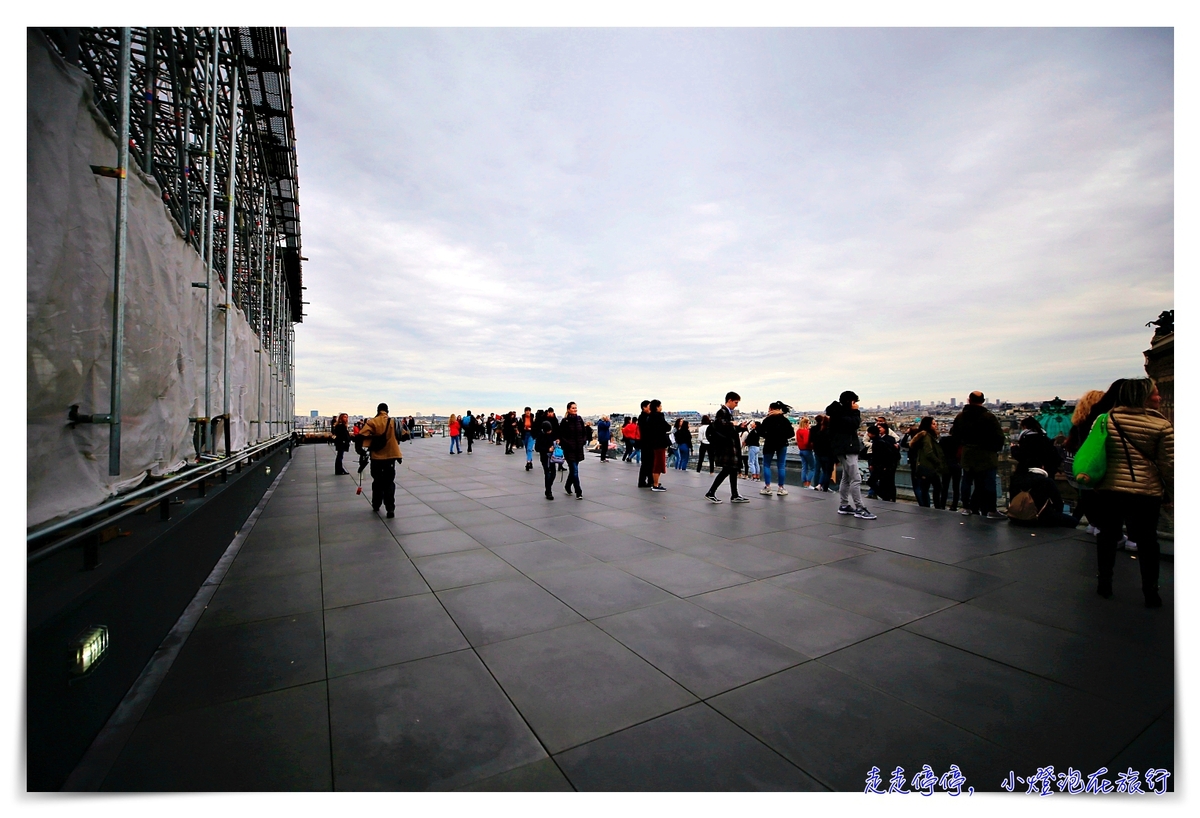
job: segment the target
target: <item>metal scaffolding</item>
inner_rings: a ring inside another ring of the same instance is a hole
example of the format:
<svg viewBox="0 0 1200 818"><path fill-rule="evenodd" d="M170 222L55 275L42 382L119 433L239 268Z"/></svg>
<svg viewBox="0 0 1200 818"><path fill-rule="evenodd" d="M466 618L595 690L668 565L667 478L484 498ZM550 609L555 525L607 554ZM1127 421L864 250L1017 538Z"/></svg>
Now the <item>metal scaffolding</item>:
<svg viewBox="0 0 1200 818"><path fill-rule="evenodd" d="M82 68L93 81L95 103L117 134L127 134L128 160L157 181L166 207L187 240L205 262L208 280L191 284L206 291L204 417L194 419L207 452L215 451L215 423L223 419L228 433L230 389L226 364L222 400L215 400L210 393L213 344L212 310L227 310L229 305L213 302L213 278L221 281L233 304L242 311L270 358L269 373L259 373L259 385L270 389L269 416L256 418L260 440L291 429L293 413L294 324L302 321L302 278L297 165L290 87L289 53L285 28L261 27L216 28L132 28L42 28L63 59ZM93 170L125 179L125 166ZM94 421L113 423L119 445L119 403L111 419ZM118 258L114 281L121 279L122 260Z"/></svg>

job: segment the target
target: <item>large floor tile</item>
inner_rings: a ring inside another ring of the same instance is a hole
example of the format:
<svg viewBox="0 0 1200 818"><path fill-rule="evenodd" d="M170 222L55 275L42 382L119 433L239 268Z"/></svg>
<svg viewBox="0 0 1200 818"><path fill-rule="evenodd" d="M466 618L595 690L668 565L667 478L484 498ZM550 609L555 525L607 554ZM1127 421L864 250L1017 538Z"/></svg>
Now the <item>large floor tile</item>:
<svg viewBox="0 0 1200 818"><path fill-rule="evenodd" d="M759 634L789 647L809 657L816 657L852 644L887 630L888 626L876 621L781 588L766 581L759 582L716 591L691 598L696 604Z"/></svg>
<svg viewBox="0 0 1200 818"><path fill-rule="evenodd" d="M547 757L541 760L460 788L461 791L473 792L573 792L574 788L561 771L555 761Z"/></svg>
<svg viewBox="0 0 1200 818"><path fill-rule="evenodd" d="M396 518L386 519L385 525L399 538L420 533L450 530L456 530L454 525L444 518L431 510L418 515L408 515L398 510Z"/></svg>
<svg viewBox="0 0 1200 818"><path fill-rule="evenodd" d="M342 790L429 790L461 787L534 762L547 757L528 727L474 653L468 650L332 679L329 683L330 718L335 789Z"/></svg>
<svg viewBox="0 0 1200 818"><path fill-rule="evenodd" d="M668 550L658 545L625 532L608 530L600 532L576 536L564 535L559 539L603 562L612 562L625 559L657 555L666 555Z"/></svg>
<svg viewBox="0 0 1200 818"><path fill-rule="evenodd" d="M821 785L740 728L704 704L696 704L564 752L555 758L579 791L646 791L669 792L725 791L825 791Z"/></svg>
<svg viewBox="0 0 1200 818"><path fill-rule="evenodd" d="M498 580L520 578L520 572L488 550L481 549L440 554L415 559L414 563L432 590L437 591Z"/></svg>
<svg viewBox="0 0 1200 818"><path fill-rule="evenodd" d="M592 624L586 622L482 647L477 651L551 754L555 753L695 702L695 697Z"/></svg>
<svg viewBox="0 0 1200 818"><path fill-rule="evenodd" d="M330 758L326 684L319 682L140 721L101 788L110 791L172 791L177 792L228 791L291 791L330 790L332 785Z"/></svg>
<svg viewBox="0 0 1200 818"><path fill-rule="evenodd" d="M329 610L325 616L326 651L329 676L333 677L463 649L469 646L462 634L433 594L421 594Z"/></svg>
<svg viewBox="0 0 1200 818"><path fill-rule="evenodd" d="M580 614L589 619L615 614L673 599L673 596L653 585L611 566L597 563L573 568L538 573L531 576L535 581Z"/></svg>
<svg viewBox="0 0 1200 818"><path fill-rule="evenodd" d="M619 568L678 596L688 596L751 581L750 577L680 553L672 553L668 555L620 561L613 564Z"/></svg>
<svg viewBox="0 0 1200 818"><path fill-rule="evenodd" d="M883 551L839 561L838 568L859 573L938 596L959 601L965 601L1008 584L1011 580L911 556Z"/></svg>
<svg viewBox="0 0 1200 818"><path fill-rule="evenodd" d="M230 579L241 580L245 579L302 574L320 570L320 553L314 537L312 542L306 545L271 548L247 547L244 543L226 574Z"/></svg>
<svg viewBox="0 0 1200 818"><path fill-rule="evenodd" d="M581 621L581 617L531 580L522 577L518 579L503 580L444 591L437 595L472 644L477 646L508 639Z"/></svg>
<svg viewBox="0 0 1200 818"><path fill-rule="evenodd" d="M556 540L543 540L529 543L520 543L492 548L495 554L525 574L591 564L597 564L597 560L580 550Z"/></svg>
<svg viewBox="0 0 1200 818"><path fill-rule="evenodd" d="M529 525L552 537L557 537L561 535L594 533L605 530L605 527L572 514L549 517L535 520L530 520Z"/></svg>
<svg viewBox="0 0 1200 818"><path fill-rule="evenodd" d="M1146 726L1148 719L1123 708L1112 708L1107 701L1034 675L898 629L821 658L821 662L964 729L1018 753L1034 768L1053 764L1058 769L1086 767L1089 772L1105 764Z"/></svg>
<svg viewBox="0 0 1200 818"><path fill-rule="evenodd" d="M147 718L246 697L325 679L325 663L321 613L307 613L283 618L194 631L183 646L146 711Z"/></svg>
<svg viewBox="0 0 1200 818"><path fill-rule="evenodd" d="M1174 696L1173 657L1138 645L1112 639L1100 641L1016 617L984 610L970 604L960 605L906 625L907 630L1002 663L1075 687L1139 712L1156 714L1171 703ZM1121 661L1113 661L1114 655L1120 655Z"/></svg>
<svg viewBox="0 0 1200 818"><path fill-rule="evenodd" d="M680 548L681 552L704 560L756 579L774 576L810 567L813 563L773 551L734 541L720 544L699 544Z"/></svg>
<svg viewBox="0 0 1200 818"><path fill-rule="evenodd" d="M764 534L742 539L737 542L776 552L817 564L826 564L870 553L872 549L857 547L846 542L825 537L803 535L803 529Z"/></svg>
<svg viewBox="0 0 1200 818"><path fill-rule="evenodd" d="M429 588L414 566L407 560L392 558L385 562L363 563L326 569L323 573L324 607L331 608L429 592Z"/></svg>
<svg viewBox="0 0 1200 818"><path fill-rule="evenodd" d="M540 531L518 522L512 521L465 529L466 533L480 544L490 548L519 543L539 541L546 539L546 535Z"/></svg>
<svg viewBox="0 0 1200 818"><path fill-rule="evenodd" d="M716 697L709 702L718 711L827 787L836 791L863 792L869 769L877 766L886 788L891 771L899 765L910 776L927 764L940 776L955 763L976 791L997 790L1018 756L817 662L810 662Z"/></svg>
<svg viewBox="0 0 1200 818"><path fill-rule="evenodd" d="M481 544L466 533L457 529L447 529L399 536L400 545L408 556L412 558L459 551L476 550L480 548Z"/></svg>
<svg viewBox="0 0 1200 818"><path fill-rule="evenodd" d="M309 573L239 579L228 579L222 583L214 594L197 625L198 629L236 624L322 610L321 575L319 571Z"/></svg>
<svg viewBox="0 0 1200 818"><path fill-rule="evenodd" d="M776 642L747 630L687 601L676 599L597 620L595 624L701 699L705 698L808 660L804 656Z"/></svg>
<svg viewBox="0 0 1200 818"><path fill-rule="evenodd" d="M772 583L807 596L893 626L901 625L955 604L955 601L849 571L839 570L836 564L821 566L769 578Z"/></svg>

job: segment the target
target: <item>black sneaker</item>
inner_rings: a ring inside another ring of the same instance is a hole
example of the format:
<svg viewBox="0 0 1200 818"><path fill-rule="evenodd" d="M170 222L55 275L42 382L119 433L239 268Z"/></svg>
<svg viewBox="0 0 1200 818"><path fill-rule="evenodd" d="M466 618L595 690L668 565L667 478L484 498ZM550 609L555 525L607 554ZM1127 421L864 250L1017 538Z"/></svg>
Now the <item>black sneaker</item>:
<svg viewBox="0 0 1200 818"><path fill-rule="evenodd" d="M547 491L545 494L546 499L549 500L553 500L554 498L551 492Z"/></svg>
<svg viewBox="0 0 1200 818"><path fill-rule="evenodd" d="M878 518L864 507L860 507L854 510L853 516L859 519L868 520L874 520Z"/></svg>
<svg viewBox="0 0 1200 818"><path fill-rule="evenodd" d="M842 515L854 515L855 510L852 506L848 505L841 505L838 509L838 513Z"/></svg>
<svg viewBox="0 0 1200 818"><path fill-rule="evenodd" d="M731 499L732 503L738 504L745 503L749 503L750 501L749 499L741 496L736 496Z"/></svg>
<svg viewBox="0 0 1200 818"><path fill-rule="evenodd" d="M651 486L651 490L655 492L665 492L667 489L661 486Z"/></svg>
<svg viewBox="0 0 1200 818"><path fill-rule="evenodd" d="M393 511L387 511L386 516L388 518L394 518L395 516L395 512Z"/></svg>
<svg viewBox="0 0 1200 818"><path fill-rule="evenodd" d="M719 504L723 502L722 500L711 494L705 494L705 498L715 504Z"/></svg>
<svg viewBox="0 0 1200 818"><path fill-rule="evenodd" d="M583 495L581 493L577 493L576 495L576 499L578 500L582 500L583 499Z"/></svg>

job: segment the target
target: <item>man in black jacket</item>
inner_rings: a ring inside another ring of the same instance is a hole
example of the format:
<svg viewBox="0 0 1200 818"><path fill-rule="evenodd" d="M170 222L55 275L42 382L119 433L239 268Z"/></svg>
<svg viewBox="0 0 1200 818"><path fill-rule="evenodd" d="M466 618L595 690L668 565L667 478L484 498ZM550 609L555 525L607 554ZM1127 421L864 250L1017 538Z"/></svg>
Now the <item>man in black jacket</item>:
<svg viewBox="0 0 1200 818"><path fill-rule="evenodd" d="M740 401L740 394L731 391L727 393L725 403L717 412L707 430L713 461L721 470L715 479L705 497L714 503L721 503L720 499L715 496L715 492L723 480L728 477L731 491L731 503L749 503L748 499L739 494L737 488L737 477L741 462L740 441L739 432L745 429L746 424L733 424L732 411L736 409Z"/></svg>
<svg viewBox="0 0 1200 818"><path fill-rule="evenodd" d="M868 428L868 434L871 440L871 451L870 468L876 494L882 501L896 502L895 476L900 457L897 441L890 433L886 423L878 423Z"/></svg>
<svg viewBox="0 0 1200 818"><path fill-rule="evenodd" d="M862 448L859 432L861 424L861 415L858 405L858 395L848 390L840 394L839 400L827 406L826 413L830 418L830 427L832 448L839 465L839 493L840 499L839 514L852 515L860 519L872 520L877 518L862 504L861 491L861 478L859 473L858 458Z"/></svg>
<svg viewBox="0 0 1200 818"><path fill-rule="evenodd" d="M639 439L638 446L640 453L640 465L638 483L638 488L649 488L653 485L651 475L653 464L653 457L648 457L644 444L645 427L649 420L649 413L650 400L642 400L641 405L641 412L636 422L639 430Z"/></svg>
<svg viewBox="0 0 1200 818"><path fill-rule="evenodd" d="M999 453L1003 447L1005 436L996 417L984 407L984 394L978 390L968 396L968 403L955 419L951 428L951 435L961 444L961 456L963 507L961 513L966 517L976 512L990 520L1006 519L996 511L996 483Z"/></svg>

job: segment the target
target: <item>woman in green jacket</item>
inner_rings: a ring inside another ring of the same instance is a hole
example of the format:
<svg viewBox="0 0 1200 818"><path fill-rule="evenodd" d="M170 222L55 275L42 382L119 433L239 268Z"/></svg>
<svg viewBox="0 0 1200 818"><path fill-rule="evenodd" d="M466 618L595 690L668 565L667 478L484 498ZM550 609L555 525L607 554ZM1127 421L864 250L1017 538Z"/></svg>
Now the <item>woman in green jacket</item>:
<svg viewBox="0 0 1200 818"><path fill-rule="evenodd" d="M929 507L931 503L931 487L933 507L944 510L947 486L945 482L949 469L938 439L938 428L935 419L929 415L921 419L918 433L911 439L909 452L913 486L919 504L923 507Z"/></svg>

